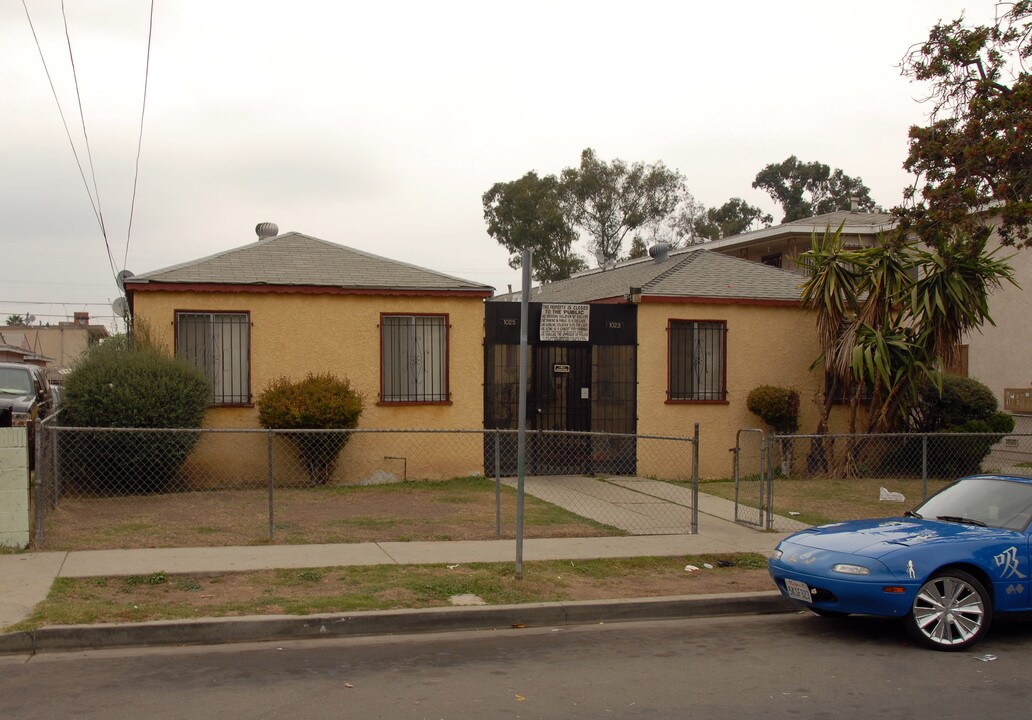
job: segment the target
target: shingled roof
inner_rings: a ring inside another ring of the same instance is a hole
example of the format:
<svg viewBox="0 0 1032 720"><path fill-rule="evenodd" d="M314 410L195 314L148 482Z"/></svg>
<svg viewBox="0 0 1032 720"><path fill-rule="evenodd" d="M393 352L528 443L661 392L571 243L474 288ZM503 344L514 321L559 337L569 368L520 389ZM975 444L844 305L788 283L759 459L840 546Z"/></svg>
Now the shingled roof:
<svg viewBox="0 0 1032 720"><path fill-rule="evenodd" d="M373 292L427 292L468 293L488 297L493 293L493 288L406 263L390 259L295 232L282 234L196 260L135 276L125 282L128 288L136 290L154 289L155 285L181 285L321 287Z"/></svg>
<svg viewBox="0 0 1032 720"><path fill-rule="evenodd" d="M609 270L593 270L562 281L547 284L533 289L529 299L535 302L553 302L584 303L627 298L634 288L640 288L641 299L702 299L734 301L798 303L800 299L800 276L791 272L698 248L676 256L670 256L663 260L643 259L621 264ZM496 298L501 301L518 299L517 293Z"/></svg>

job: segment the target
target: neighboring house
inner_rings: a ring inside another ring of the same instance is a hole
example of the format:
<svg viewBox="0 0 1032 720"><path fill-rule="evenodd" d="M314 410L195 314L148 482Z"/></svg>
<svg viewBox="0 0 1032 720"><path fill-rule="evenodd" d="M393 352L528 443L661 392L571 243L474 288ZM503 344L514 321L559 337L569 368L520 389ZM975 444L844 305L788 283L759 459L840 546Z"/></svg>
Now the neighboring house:
<svg viewBox="0 0 1032 720"><path fill-rule="evenodd" d="M60 377L71 369L86 350L107 337L109 333L103 325L91 324L88 312L74 312L72 321L63 321L55 325L0 326L0 332L9 340L16 336L22 336L28 349L36 356L46 358L45 364L51 381L60 383Z"/></svg>
<svg viewBox="0 0 1032 720"><path fill-rule="evenodd" d="M993 234L989 249L998 251L1013 266L1019 287L1008 284L993 292L990 298L990 313L996 326L989 324L965 337L956 365L951 368L952 372L977 379L987 385L996 396L1001 408L1013 413L1032 414L1032 355L1019 350L1032 346L1032 325L1027 318L1030 307L1023 288L1032 288L1032 249L1000 248L998 236ZM806 269L796 261L800 254L810 249L813 235L822 236L826 229L836 230L843 223L843 240L847 248L871 247L879 243L879 236L896 228L891 214L853 211L836 211L703 244L706 249L804 274ZM672 255L688 252L689 248L672 251ZM993 225L997 219L990 217L986 221Z"/></svg>
<svg viewBox="0 0 1032 720"><path fill-rule="evenodd" d="M15 329L6 327L0 329L0 362L17 362L45 367L52 359L35 352L29 342L23 330L28 329L19 327Z"/></svg>
<svg viewBox="0 0 1032 720"><path fill-rule="evenodd" d="M879 234L894 229L895 221L891 214L880 212L846 211L836 211L709 242L703 244L706 249L742 259L750 260L804 275L806 270L798 261L799 255L811 248L814 233L820 238L828 228L833 232L843 225L842 239L846 248L855 249L877 245ZM687 250L682 248L671 253L676 255Z"/></svg>
<svg viewBox="0 0 1032 720"><path fill-rule="evenodd" d="M204 421L208 428L259 428L255 400L272 381L283 376L300 379L309 373L329 372L348 379L366 400L358 428L393 429L467 429L479 427L483 412L483 301L494 293L492 288L291 231L201 259L126 279L125 288L136 326L147 325L155 339L204 371L212 383L211 407ZM465 453L425 435L421 436L360 436L345 448L345 461L338 463L338 479L361 481L387 468L399 470L399 458L406 458L408 474L417 477L453 476L483 470L479 445ZM232 459L214 450L205 456L203 444L191 461L216 463L223 475L234 465L244 475L255 452L264 453L264 438L255 439L262 445L237 449Z"/></svg>
<svg viewBox="0 0 1032 720"><path fill-rule="evenodd" d="M584 430L690 437L695 422L701 423L700 470L701 477L728 477L732 469L731 449L741 428L762 427L762 421L747 410L746 399L752 388L767 384L796 388L801 398L800 427L807 431L817 426L818 409L813 400L823 381L823 373L809 369L820 353L812 315L801 308L799 274L731 257L699 247L624 263L608 271L595 270L533 289L528 300L534 304L527 335L533 347L528 422L534 429ZM518 293L487 303L486 427L512 426L518 414L511 408L514 394L508 391L518 353L511 351L518 338ZM625 467L635 461L638 475L674 477L690 471L684 455L648 453L625 448L614 450L615 457L593 457L589 468L562 468L568 471L613 471L606 462ZM572 333L549 341L550 318L561 313L573 314L587 304L588 335Z"/></svg>

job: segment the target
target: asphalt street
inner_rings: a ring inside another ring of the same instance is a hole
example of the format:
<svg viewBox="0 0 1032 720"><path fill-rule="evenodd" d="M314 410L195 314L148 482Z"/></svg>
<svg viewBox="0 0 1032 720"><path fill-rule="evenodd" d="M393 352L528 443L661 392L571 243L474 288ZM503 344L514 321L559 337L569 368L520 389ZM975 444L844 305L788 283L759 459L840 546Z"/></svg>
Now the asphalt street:
<svg viewBox="0 0 1032 720"><path fill-rule="evenodd" d="M867 618L825 620L806 613L530 629L193 648L97 651L0 658L0 716L25 720L73 716L81 718L432 718L823 718L1026 717L1032 667L1032 624L1021 623L995 627L987 641L966 653L941 653L915 647L896 622Z"/></svg>

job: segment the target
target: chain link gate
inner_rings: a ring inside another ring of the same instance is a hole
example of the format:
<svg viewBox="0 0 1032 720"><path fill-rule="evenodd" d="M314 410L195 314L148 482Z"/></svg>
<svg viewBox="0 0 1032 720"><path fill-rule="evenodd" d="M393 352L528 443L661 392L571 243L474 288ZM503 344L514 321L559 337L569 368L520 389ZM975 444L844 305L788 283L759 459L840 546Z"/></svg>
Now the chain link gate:
<svg viewBox="0 0 1032 720"><path fill-rule="evenodd" d="M752 428L741 428L736 434L736 446L730 450L733 454L734 504L734 520L738 523L755 527L769 529L771 525L772 487L769 475L768 459L769 451L766 435L763 430Z"/></svg>

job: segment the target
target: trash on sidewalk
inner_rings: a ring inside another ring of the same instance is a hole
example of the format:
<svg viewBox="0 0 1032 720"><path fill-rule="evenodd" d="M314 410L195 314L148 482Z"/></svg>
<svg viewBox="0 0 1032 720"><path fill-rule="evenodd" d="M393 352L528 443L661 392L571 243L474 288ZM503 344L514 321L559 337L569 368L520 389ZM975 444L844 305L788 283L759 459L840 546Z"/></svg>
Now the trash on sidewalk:
<svg viewBox="0 0 1032 720"><path fill-rule="evenodd" d="M799 516L801 513L797 511L790 511L788 512L789 516Z"/></svg>
<svg viewBox="0 0 1032 720"><path fill-rule="evenodd" d="M997 660L997 656L990 654L979 656L975 656L975 659L984 662L989 662Z"/></svg>
<svg viewBox="0 0 1032 720"><path fill-rule="evenodd" d="M905 496L901 493L888 491L885 487L881 487L879 499L880 501L895 502L905 502Z"/></svg>
<svg viewBox="0 0 1032 720"><path fill-rule="evenodd" d="M711 564L709 563L704 563L703 566L706 569L712 569L715 567Z"/></svg>
<svg viewBox="0 0 1032 720"><path fill-rule="evenodd" d="M700 568L694 565L689 564L685 566L685 571L690 573L698 571Z"/></svg>

